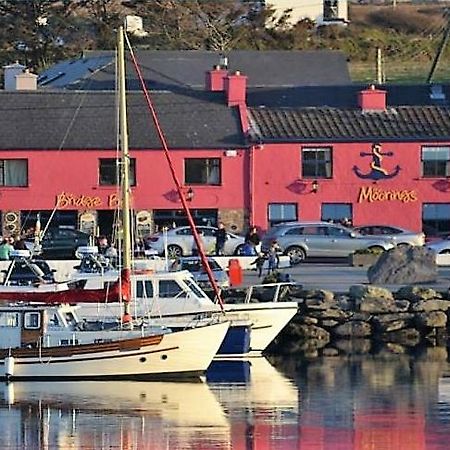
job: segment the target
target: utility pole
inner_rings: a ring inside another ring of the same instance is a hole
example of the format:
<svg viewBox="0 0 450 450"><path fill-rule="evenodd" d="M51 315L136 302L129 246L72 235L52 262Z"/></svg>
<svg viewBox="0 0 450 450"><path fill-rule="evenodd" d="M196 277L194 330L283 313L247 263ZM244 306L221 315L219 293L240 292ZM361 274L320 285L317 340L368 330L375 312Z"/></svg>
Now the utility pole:
<svg viewBox="0 0 450 450"><path fill-rule="evenodd" d="M435 73L437 66L449 39L450 35L450 20L448 15L448 11L446 11L447 17L447 25L442 39L437 52L433 61L427 80L427 84L430 84Z"/></svg>
<svg viewBox="0 0 450 450"><path fill-rule="evenodd" d="M383 82L382 60L382 55L381 50L380 48L377 48L377 53L376 72L376 81L378 85L381 85Z"/></svg>

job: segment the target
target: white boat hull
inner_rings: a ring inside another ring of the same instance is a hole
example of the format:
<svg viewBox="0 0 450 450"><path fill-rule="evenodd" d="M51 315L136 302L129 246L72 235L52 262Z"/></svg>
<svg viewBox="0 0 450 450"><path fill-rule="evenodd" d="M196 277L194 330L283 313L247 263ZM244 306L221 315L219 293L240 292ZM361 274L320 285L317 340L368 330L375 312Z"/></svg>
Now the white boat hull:
<svg viewBox="0 0 450 450"><path fill-rule="evenodd" d="M265 302L261 303L249 303L225 304L224 307L226 313L226 317L230 318L237 315L242 318L246 317L252 324L250 344L250 353L254 355L261 354L269 345L296 314L298 310L298 306L297 302Z"/></svg>
<svg viewBox="0 0 450 450"><path fill-rule="evenodd" d="M41 357L25 349L13 350L14 363L12 368L7 356L0 359L0 378L12 380L37 379L46 380L85 379L133 378L160 379L193 378L201 376L207 369L221 344L229 327L229 321L178 332L142 338L111 342L113 343L79 345L55 348L42 348ZM7 365L10 375L5 375Z"/></svg>

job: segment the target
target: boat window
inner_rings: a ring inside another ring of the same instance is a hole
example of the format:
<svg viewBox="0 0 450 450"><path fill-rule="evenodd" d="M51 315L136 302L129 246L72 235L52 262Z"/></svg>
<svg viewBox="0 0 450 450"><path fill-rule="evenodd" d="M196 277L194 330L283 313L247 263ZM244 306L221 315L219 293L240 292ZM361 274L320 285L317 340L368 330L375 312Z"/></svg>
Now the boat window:
<svg viewBox="0 0 450 450"><path fill-rule="evenodd" d="M65 318L67 322L68 323L72 325L76 323L77 322L73 313L71 312L66 312L65 314Z"/></svg>
<svg viewBox="0 0 450 450"><path fill-rule="evenodd" d="M24 328L27 329L39 329L40 327L40 313L36 312L28 312L24 314Z"/></svg>
<svg viewBox="0 0 450 450"><path fill-rule="evenodd" d="M78 345L79 343L78 339L61 339L60 341L60 345L63 346L65 346Z"/></svg>
<svg viewBox="0 0 450 450"><path fill-rule="evenodd" d="M6 312L0 312L0 327L18 327L19 325L19 318L18 313Z"/></svg>
<svg viewBox="0 0 450 450"><path fill-rule="evenodd" d="M137 298L152 298L153 296L153 286L152 281L146 280L145 281L139 280L140 281L136 281L136 294Z"/></svg>
<svg viewBox="0 0 450 450"><path fill-rule="evenodd" d="M206 295L202 289L195 283L191 280L187 278L184 280L187 285L191 291L192 291L199 297L206 297Z"/></svg>
<svg viewBox="0 0 450 450"><path fill-rule="evenodd" d="M176 297L184 297L187 295L186 294L179 284L174 280L161 280L159 283L159 297L163 298Z"/></svg>
<svg viewBox="0 0 450 450"><path fill-rule="evenodd" d="M57 314L52 314L54 315L50 318L49 323L54 326L59 326L60 324L60 322L58 318Z"/></svg>

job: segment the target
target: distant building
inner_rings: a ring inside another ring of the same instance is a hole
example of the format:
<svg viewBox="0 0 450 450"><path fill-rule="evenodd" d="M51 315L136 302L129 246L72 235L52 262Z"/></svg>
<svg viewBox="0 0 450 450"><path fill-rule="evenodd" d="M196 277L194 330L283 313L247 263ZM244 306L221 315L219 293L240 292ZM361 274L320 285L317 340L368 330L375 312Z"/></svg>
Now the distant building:
<svg viewBox="0 0 450 450"><path fill-rule="evenodd" d="M304 19L308 19L314 22L318 25L339 24L346 24L348 21L348 5L347 0L297 0L293 2L292 0L265 0L260 2L275 9L275 17L280 17L287 9L291 10L289 22L293 25L299 21Z"/></svg>

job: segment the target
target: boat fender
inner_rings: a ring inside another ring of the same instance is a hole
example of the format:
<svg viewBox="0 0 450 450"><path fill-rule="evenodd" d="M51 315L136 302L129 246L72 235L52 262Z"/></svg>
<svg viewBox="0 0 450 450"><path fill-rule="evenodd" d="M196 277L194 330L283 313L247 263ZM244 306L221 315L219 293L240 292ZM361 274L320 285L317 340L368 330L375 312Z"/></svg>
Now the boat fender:
<svg viewBox="0 0 450 450"><path fill-rule="evenodd" d="M7 379L11 378L14 374L14 369L15 361L13 356L7 356L5 359L5 375Z"/></svg>

